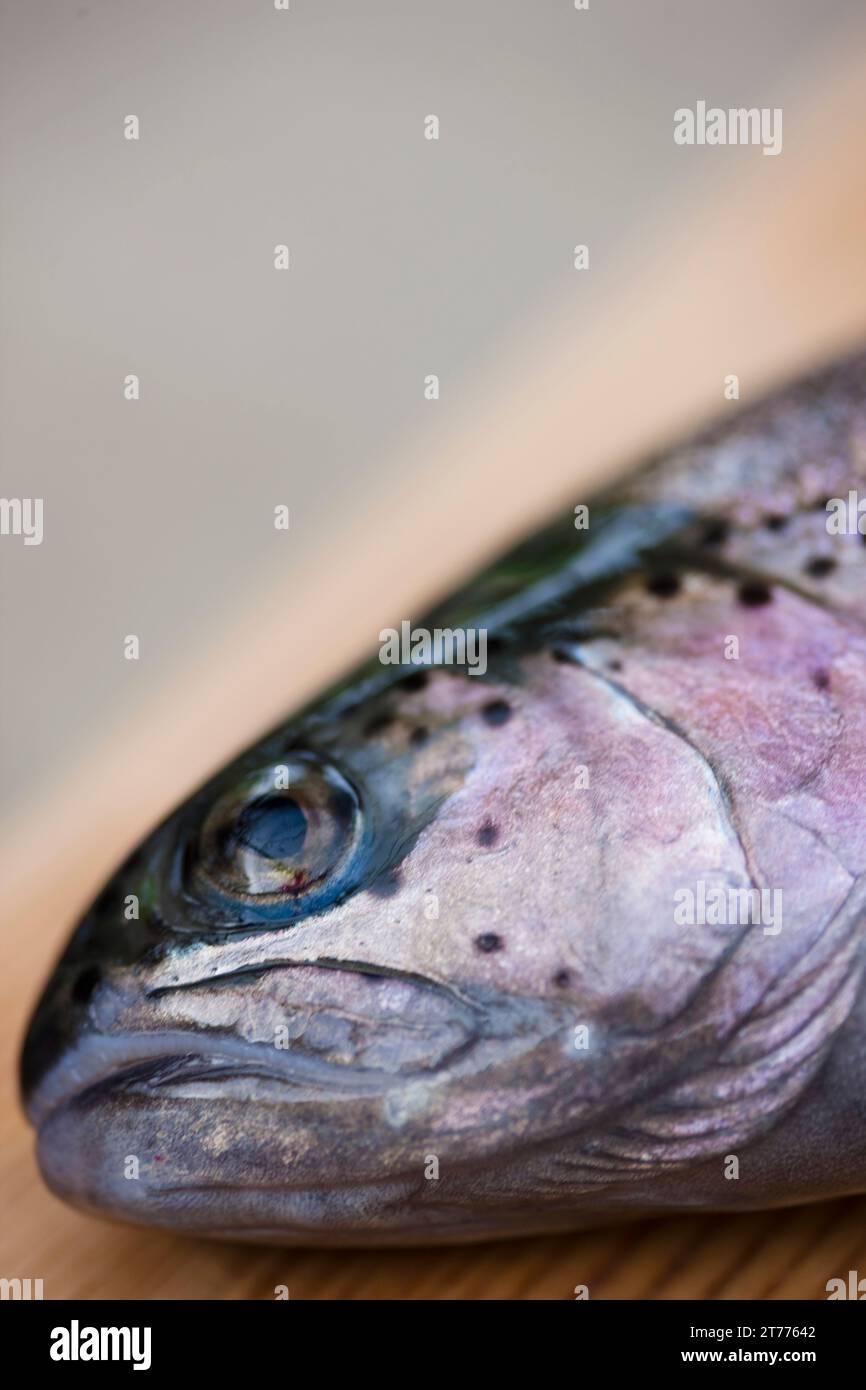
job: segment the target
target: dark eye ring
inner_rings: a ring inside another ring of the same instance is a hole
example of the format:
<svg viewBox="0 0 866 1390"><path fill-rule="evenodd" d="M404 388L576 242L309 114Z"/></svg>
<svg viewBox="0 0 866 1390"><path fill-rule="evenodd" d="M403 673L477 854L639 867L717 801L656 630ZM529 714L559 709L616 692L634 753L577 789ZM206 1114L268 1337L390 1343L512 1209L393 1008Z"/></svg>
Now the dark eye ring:
<svg viewBox="0 0 866 1390"><path fill-rule="evenodd" d="M330 764L311 755L301 755L251 773L217 798L201 822L196 849L189 860L189 888L202 894L265 908L301 902L341 874L361 839L362 815L358 794L342 774Z"/></svg>

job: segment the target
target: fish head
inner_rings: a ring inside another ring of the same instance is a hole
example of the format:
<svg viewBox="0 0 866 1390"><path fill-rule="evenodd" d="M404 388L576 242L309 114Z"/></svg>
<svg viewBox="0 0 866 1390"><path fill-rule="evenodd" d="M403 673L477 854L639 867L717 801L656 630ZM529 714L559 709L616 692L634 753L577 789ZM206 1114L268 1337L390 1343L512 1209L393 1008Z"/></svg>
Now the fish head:
<svg viewBox="0 0 866 1390"><path fill-rule="evenodd" d="M593 1224L618 1214L771 1205L863 1189L866 1074L866 811L866 653L862 535L827 537L825 496L847 497L861 475L865 376L859 359L760 407L640 473L577 544L572 519L534 539L440 610L452 630L471 616L488 636L486 664L372 665L241 755L157 827L121 867L79 924L37 1008L24 1046L23 1088L44 1178L59 1195L90 1211L191 1232L283 1243L356 1244L466 1239ZM748 1182L729 1182L725 1164L748 1151Z"/></svg>
<svg viewBox="0 0 866 1390"><path fill-rule="evenodd" d="M335 1240L446 1238L520 1223L533 1196L522 1157L571 1134L653 1080L644 1040L680 1011L728 941L712 930L674 939L670 879L709 857L722 869L737 869L717 790L703 763L608 684L545 649L495 659L484 677L447 667L380 675L327 699L246 752L181 806L128 858L81 921L36 1011L23 1054L24 1091L47 1184L78 1206L128 1219L244 1238Z"/></svg>

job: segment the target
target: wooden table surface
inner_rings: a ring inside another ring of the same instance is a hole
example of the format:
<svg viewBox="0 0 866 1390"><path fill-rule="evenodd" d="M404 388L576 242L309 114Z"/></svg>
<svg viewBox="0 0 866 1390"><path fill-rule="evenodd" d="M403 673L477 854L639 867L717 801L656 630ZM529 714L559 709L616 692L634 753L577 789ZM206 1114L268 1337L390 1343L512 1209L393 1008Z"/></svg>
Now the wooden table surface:
<svg viewBox="0 0 866 1390"><path fill-rule="evenodd" d="M226 633L224 646L192 654L187 669L168 675L158 697L113 740L95 730L77 765L6 821L2 841L4 891L0 985L0 1276L42 1278L46 1298L273 1298L276 1285L286 1285L292 1298L570 1299L576 1285L587 1284L592 1298L823 1298L827 1279L866 1267L866 1199L846 1199L793 1210L734 1216L693 1215L584 1234L465 1248L354 1253L270 1250L205 1242L103 1223L70 1211L44 1189L16 1093L15 1060L33 998L79 911L121 854L208 770L363 650L393 603L393 575L406 576L401 601L436 591L447 568L464 573L477 547L480 516L487 550L560 495L576 497L598 471L719 404L719 383L733 361L749 391L856 337L866 323L866 208L861 189L866 141L866 92L861 59L815 100L815 128L777 164L776 181L725 195L694 224L679 218L680 234L660 243L659 264L607 304L603 325L558 326L545 350L523 351L513 393L498 379L495 411L453 443L447 490L428 468L402 501L412 524L383 531L372 523L379 499L357 520L351 593L344 584L345 537L337 534L303 596L278 593L241 617L244 662L233 660L238 629ZM294 635L289 659L272 639L276 614ZM343 648L316 646L315 632L343 632ZM534 461L531 500L526 495L526 459ZM579 379L562 363L584 362Z"/></svg>

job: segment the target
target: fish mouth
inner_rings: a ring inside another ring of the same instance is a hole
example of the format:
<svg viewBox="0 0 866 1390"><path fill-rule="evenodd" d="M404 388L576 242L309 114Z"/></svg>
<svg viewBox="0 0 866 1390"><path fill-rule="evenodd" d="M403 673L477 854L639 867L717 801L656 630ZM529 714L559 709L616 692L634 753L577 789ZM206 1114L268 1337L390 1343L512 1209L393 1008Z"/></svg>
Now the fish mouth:
<svg viewBox="0 0 866 1390"><path fill-rule="evenodd" d="M447 1152L451 1177L515 1146L512 1110L494 1115L487 1084L505 1081L551 1026L545 1011L514 997L473 998L423 977L329 961L305 966L278 962L169 986L151 981L134 1002L105 986L92 1000L88 1026L44 1073L28 1095L28 1114L36 1129L39 1166L49 1187L64 1200L95 1214L242 1240L330 1239L339 1244L403 1238L407 1231L451 1226L439 1213L434 1219L433 1185L424 1181L425 1157ZM283 1049L261 1040L275 1000L290 1020L291 1044ZM235 1015L246 1001L260 1027L254 1041L238 1033ZM408 1215L419 1195L428 1208L416 1227ZM213 1023L219 1013L223 1027L192 1027L193 1017ZM463 1210L452 1221L455 1234L466 1221Z"/></svg>
<svg viewBox="0 0 866 1390"><path fill-rule="evenodd" d="M326 1094L379 1093L383 1087L383 1076L377 1072L354 1068L348 1076L344 1066L311 1061L299 1056L283 1067L257 1056L253 1046L226 1038L220 1040L194 1039L190 1034L153 1035L139 1040L95 1037L53 1071L28 1101L27 1115L37 1131L57 1110L77 1102L91 1102L103 1095L155 1096L162 1094L180 1099L208 1093L214 1097L236 1094L242 1083L255 1083L255 1099L292 1100ZM451 1055L463 1048L457 1044Z"/></svg>
<svg viewBox="0 0 866 1390"><path fill-rule="evenodd" d="M38 1129L57 1108L100 1093L192 1095L191 1089L229 1095L243 1082L256 1083L255 1098L275 1100L346 1094L379 1094L403 1078L442 1071L469 1054L479 1040L503 1034L493 1009L433 980L373 964L324 960L303 963L275 960L171 983L150 985L131 1003L123 990L104 990L90 1011L90 1022L26 1090L25 1105L30 1122ZM284 1019L285 1040L244 1037L231 1014L242 1014L257 986L259 1006L269 1004L271 1017ZM338 1001L339 988L348 978L351 992L347 1001ZM208 1003L203 1020L194 1007L204 997ZM25 1058L34 1041L30 1035L25 1045Z"/></svg>

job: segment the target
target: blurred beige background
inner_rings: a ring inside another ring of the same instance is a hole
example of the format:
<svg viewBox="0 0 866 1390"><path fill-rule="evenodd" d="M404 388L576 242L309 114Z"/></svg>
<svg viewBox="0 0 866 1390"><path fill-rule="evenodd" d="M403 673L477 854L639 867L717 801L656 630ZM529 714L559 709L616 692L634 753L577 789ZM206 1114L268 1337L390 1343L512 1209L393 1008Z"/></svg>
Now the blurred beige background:
<svg viewBox="0 0 866 1390"><path fill-rule="evenodd" d="M117 858L201 775L374 644L376 633L458 579L497 547L678 430L724 408L723 375L738 372L744 402L770 382L859 338L866 327L864 156L866 145L866 14L858 3L597 0L582 14L567 0L293 2L286 14L266 0L3 2L0 67L1 232L0 437L3 495L45 497L44 544L0 537L0 767L2 771L4 1204L2 1273L43 1275L49 1295L247 1296L288 1281L294 1296L566 1296L592 1262L600 1296L702 1294L820 1293L822 1261L801 1269L795 1254L830 1241L829 1261L846 1256L851 1205L722 1223L698 1219L561 1242L521 1242L497 1251L370 1256L270 1256L112 1229L65 1212L38 1184L10 1070L28 1007L76 914ZM754 148L680 148L672 142L673 111L704 97L709 104L784 108L784 152L773 160ZM590 245L590 271L572 269L574 243ZM291 270L273 270L274 244L290 245ZM124 634L140 636L141 661L123 660ZM275 504L291 507L291 531L273 530ZM141 400L123 400L126 374L140 375ZM424 400L424 377L440 375L441 399ZM140 141L123 139L123 118L140 118ZM441 119L439 142L423 139L427 114Z"/></svg>
<svg viewBox="0 0 866 1390"><path fill-rule="evenodd" d="M461 419L474 418L482 387L503 378L506 349L521 357L518 390L532 392L536 328L560 320L604 332L604 293L659 253L661 232L677 234L689 205L746 176L778 188L799 146L813 80L832 82L860 4L801 0L596 4L578 14L569 0L297 1L283 14L267 0L4 0L2 72L3 281L0 400L4 495L45 497L46 537L42 547L3 544L2 781L17 810L125 724L163 682L253 614L276 584L296 593L323 552L349 578L353 559L334 539L374 530L386 564L393 532L411 526L420 551L442 545L442 517L396 506L394 490L416 479L422 453L451 528L486 543L486 510L501 507L495 457L476 465L491 498L468 515L448 503L456 467L446 441ZM784 108L785 151L774 161L753 148L682 149L672 142L672 111L697 99ZM527 458L517 515L545 506L549 462ZM143 643L138 666L122 660L122 637L134 631ZM273 531L273 505L291 506L291 535ZM590 273L573 271L574 243L590 245ZM123 139L123 117L134 112L142 122L139 142ZM291 271L273 270L274 244L290 245ZM744 225L726 255L735 272L749 232ZM141 376L141 400L123 400L126 373ZM424 401L423 378L440 374L441 400ZM392 603L413 578L398 571L388 577ZM439 142L423 139L428 112L441 119ZM585 363L571 362L577 392Z"/></svg>

